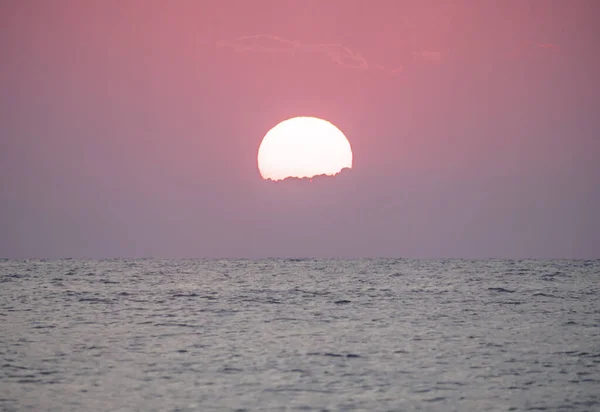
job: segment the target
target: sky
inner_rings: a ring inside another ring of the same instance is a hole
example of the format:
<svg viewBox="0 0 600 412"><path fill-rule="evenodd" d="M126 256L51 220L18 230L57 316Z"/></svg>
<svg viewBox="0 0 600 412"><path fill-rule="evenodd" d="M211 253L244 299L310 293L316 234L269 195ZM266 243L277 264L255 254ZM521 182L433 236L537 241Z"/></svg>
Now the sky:
<svg viewBox="0 0 600 412"><path fill-rule="evenodd" d="M8 0L0 3L0 258L80 258L149 257L171 258L266 257L548 258L600 258L600 61L599 34L600 1L520 1L206 0ZM280 121L296 116L314 116L329 120L344 132L353 148L353 169L332 178L274 183L261 180L256 159L261 138Z"/></svg>

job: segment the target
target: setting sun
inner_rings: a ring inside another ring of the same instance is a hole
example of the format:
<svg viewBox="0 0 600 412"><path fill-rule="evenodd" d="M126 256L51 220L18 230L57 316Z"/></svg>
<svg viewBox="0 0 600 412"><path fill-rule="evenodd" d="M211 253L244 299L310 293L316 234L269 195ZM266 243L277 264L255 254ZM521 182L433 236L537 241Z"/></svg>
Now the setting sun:
<svg viewBox="0 0 600 412"><path fill-rule="evenodd" d="M313 117L297 117L283 121L271 129L264 137L258 151L258 167L261 175L264 179L281 180L288 177L307 178L323 174L330 175L335 175L343 169L352 167L352 152L350 144L346 137L336 126L325 120Z"/></svg>

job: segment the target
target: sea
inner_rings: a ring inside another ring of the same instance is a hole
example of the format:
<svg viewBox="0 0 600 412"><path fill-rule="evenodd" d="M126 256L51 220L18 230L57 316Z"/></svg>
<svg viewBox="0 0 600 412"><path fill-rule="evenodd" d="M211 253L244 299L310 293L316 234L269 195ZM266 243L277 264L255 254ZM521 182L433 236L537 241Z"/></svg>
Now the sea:
<svg viewBox="0 0 600 412"><path fill-rule="evenodd" d="M351 260L281 259L251 260L6 260L0 261L0 411L600 411L600 261L355 259Z"/></svg>

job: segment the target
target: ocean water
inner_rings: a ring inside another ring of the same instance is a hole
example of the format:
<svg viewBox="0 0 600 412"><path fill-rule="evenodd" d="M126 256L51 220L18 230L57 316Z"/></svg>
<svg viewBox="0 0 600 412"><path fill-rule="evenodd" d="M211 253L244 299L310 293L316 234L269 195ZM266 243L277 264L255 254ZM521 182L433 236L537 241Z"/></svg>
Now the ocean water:
<svg viewBox="0 0 600 412"><path fill-rule="evenodd" d="M0 410L5 411L494 411L600 411L600 261L501 261L366 259L362 260L210 260L0 261Z"/></svg>

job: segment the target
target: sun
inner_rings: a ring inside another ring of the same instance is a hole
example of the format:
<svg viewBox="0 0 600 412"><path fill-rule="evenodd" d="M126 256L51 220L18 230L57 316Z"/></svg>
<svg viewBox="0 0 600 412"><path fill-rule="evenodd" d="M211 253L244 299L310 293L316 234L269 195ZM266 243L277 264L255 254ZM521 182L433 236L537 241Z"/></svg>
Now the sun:
<svg viewBox="0 0 600 412"><path fill-rule="evenodd" d="M335 175L343 169L352 167L353 154L348 139L337 127L325 120L313 117L295 117L281 122L271 129L264 137L259 147L258 154L258 168L263 179L270 179L274 181L282 180L288 177L309 178L319 175Z"/></svg>

